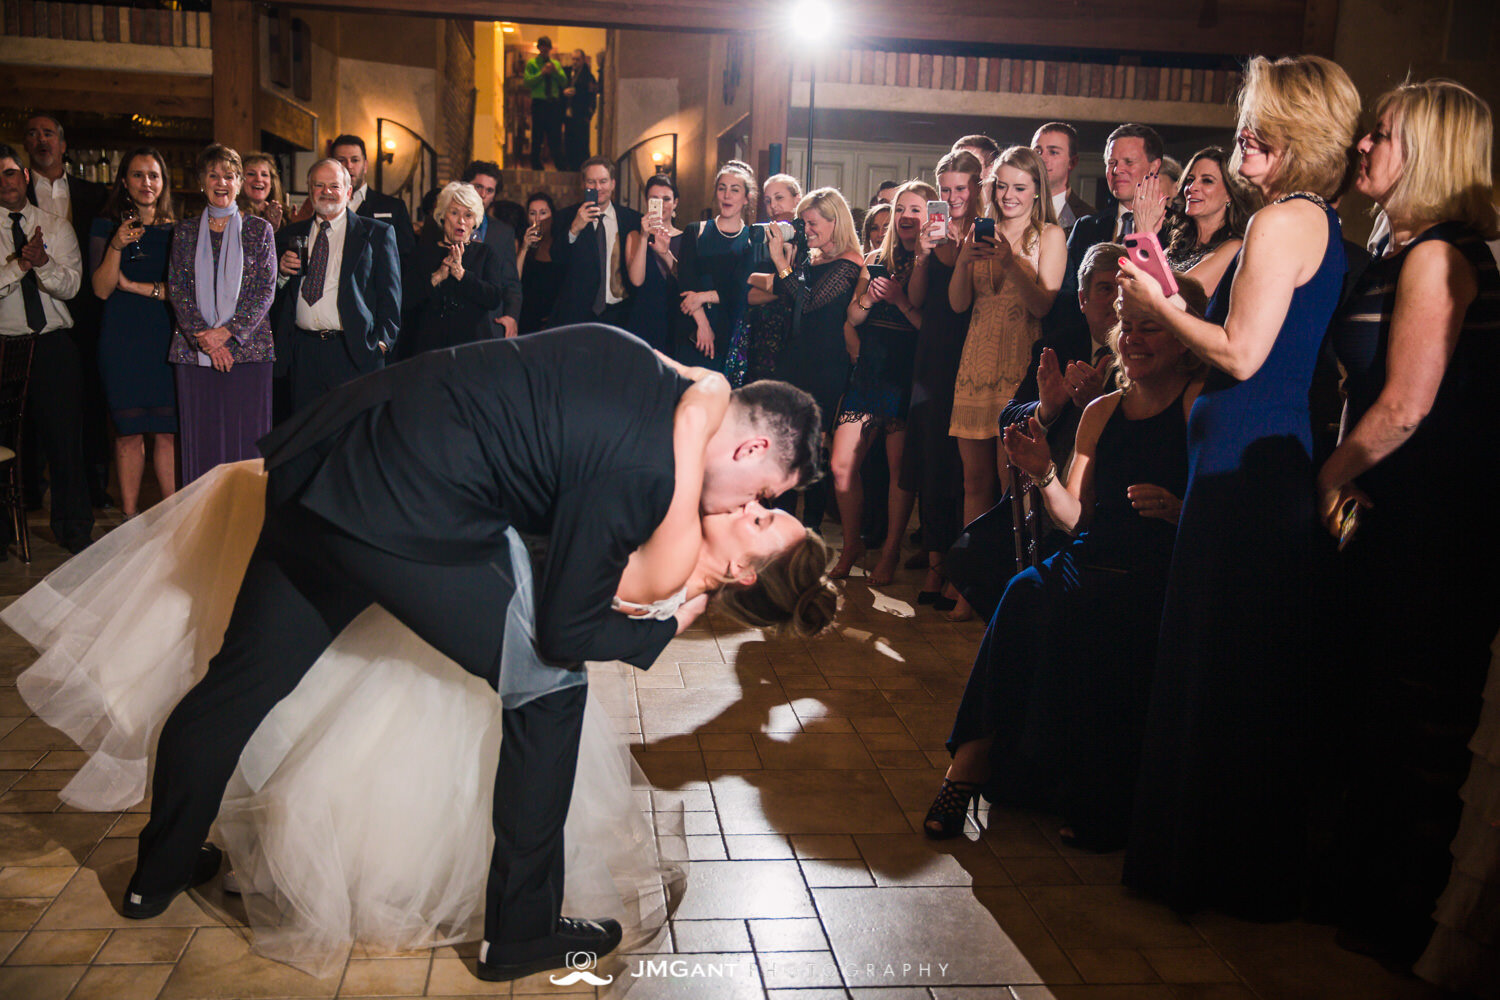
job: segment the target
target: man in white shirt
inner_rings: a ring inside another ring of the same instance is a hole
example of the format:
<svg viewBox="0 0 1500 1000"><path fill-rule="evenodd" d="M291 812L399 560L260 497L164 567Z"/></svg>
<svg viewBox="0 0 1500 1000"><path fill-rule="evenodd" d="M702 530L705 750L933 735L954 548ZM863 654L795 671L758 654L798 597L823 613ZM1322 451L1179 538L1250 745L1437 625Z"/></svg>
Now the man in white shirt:
<svg viewBox="0 0 1500 1000"><path fill-rule="evenodd" d="M593 157L583 164L584 201L559 211L552 230L567 229L566 244L554 240L553 257L563 263L560 291L551 322L555 326L584 322L600 322L624 327L628 316L628 296L630 289L624 278L624 236L641 228L642 214L612 201L615 187L615 163L604 157Z"/></svg>
<svg viewBox="0 0 1500 1000"><path fill-rule="evenodd" d="M351 185L348 171L334 158L316 162L307 175L314 211L313 218L286 226L278 233L280 287L271 311L276 349L276 375L286 377L286 412L274 414L279 420L317 400L329 390L384 366L385 353L393 346L400 327L400 268L395 230L385 222L361 217L349 209ZM305 243L299 251L293 241Z"/></svg>
<svg viewBox="0 0 1500 1000"><path fill-rule="evenodd" d="M1036 130L1031 145L1045 167L1054 210L1060 226L1069 231L1077 219L1093 213L1093 208L1071 190L1071 174L1078 164L1077 134L1073 127L1064 122L1048 122Z"/></svg>
<svg viewBox="0 0 1500 1000"><path fill-rule="evenodd" d="M0 336L14 337L37 333L27 400L51 474L51 526L58 543L74 554L90 544L93 518L86 481L81 419L79 351L69 333L73 320L65 302L77 293L83 270L76 238L66 220L39 209L28 201L29 174L13 148L0 144L0 268Z"/></svg>
<svg viewBox="0 0 1500 1000"><path fill-rule="evenodd" d="M90 233L94 220L103 213L109 187L66 173L64 158L67 151L63 124L53 115L37 112L26 121L23 139L31 176L29 200L43 210L70 222L86 268ZM87 275L67 304L72 320L72 336L84 361L82 367L83 433L89 490L93 506L108 506L109 465L113 455L108 432L109 420L102 380L96 362L103 304L94 294ZM40 495L38 455L35 449L27 452L24 474L27 494L37 500Z"/></svg>

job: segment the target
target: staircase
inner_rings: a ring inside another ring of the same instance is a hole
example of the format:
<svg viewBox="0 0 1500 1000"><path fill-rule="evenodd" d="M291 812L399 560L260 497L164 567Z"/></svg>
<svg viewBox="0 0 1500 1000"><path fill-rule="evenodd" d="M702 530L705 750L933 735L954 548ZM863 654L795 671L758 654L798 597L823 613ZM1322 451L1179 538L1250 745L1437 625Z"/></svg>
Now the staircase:
<svg viewBox="0 0 1500 1000"><path fill-rule="evenodd" d="M502 191L498 197L522 203L532 193L539 190L544 191L553 198L558 208L580 201L582 196L582 182L578 173L550 170L539 171L529 169L507 168L502 170Z"/></svg>

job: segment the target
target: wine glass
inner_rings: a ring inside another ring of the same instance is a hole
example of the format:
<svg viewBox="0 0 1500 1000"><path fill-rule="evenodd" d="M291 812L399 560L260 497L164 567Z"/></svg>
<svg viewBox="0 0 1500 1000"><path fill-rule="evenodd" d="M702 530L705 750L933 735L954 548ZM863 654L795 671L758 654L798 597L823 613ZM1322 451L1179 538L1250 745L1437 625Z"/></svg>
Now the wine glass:
<svg viewBox="0 0 1500 1000"><path fill-rule="evenodd" d="M291 246L298 254L302 270L306 271L309 265L308 244L308 238L305 234L291 237Z"/></svg>
<svg viewBox="0 0 1500 1000"><path fill-rule="evenodd" d="M141 226L138 208L132 203L127 203L121 210L121 221L132 224L132 228ZM129 243L126 250L125 259L132 262L144 260L146 255L140 245L140 237ZM144 236L144 227L141 227L143 231Z"/></svg>

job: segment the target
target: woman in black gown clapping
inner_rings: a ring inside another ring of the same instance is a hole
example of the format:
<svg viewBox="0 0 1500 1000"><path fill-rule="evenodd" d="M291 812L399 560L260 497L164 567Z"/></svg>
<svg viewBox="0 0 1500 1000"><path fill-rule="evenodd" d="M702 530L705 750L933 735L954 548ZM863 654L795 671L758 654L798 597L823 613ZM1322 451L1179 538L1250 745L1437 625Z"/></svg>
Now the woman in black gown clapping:
<svg viewBox="0 0 1500 1000"><path fill-rule="evenodd" d="M441 229L439 240L419 240L412 261L406 266L405 312L414 319L398 340L397 357L404 358L426 351L460 345L493 337L490 315L502 300L499 259L486 244L472 238L485 209L473 185L453 181L441 190L434 209L434 220Z"/></svg>

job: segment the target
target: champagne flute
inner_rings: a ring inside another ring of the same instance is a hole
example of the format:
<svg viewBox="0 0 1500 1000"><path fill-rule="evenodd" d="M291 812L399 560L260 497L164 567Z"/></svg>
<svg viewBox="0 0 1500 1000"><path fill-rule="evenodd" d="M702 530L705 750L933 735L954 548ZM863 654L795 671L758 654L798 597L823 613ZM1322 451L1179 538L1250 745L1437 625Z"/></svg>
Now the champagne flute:
<svg viewBox="0 0 1500 1000"><path fill-rule="evenodd" d="M139 211L133 203L127 203L121 210L121 222L131 223L132 228L140 227L144 236L144 229L139 220ZM128 244L125 256L125 260L134 262L144 260L146 255L140 245L140 236L134 241Z"/></svg>

